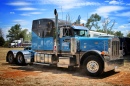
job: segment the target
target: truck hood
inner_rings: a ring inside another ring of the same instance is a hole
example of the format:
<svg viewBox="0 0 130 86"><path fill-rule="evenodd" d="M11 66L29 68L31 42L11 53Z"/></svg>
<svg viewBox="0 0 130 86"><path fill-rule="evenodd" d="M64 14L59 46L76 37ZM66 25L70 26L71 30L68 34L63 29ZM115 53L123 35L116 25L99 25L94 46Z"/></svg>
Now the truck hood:
<svg viewBox="0 0 130 86"><path fill-rule="evenodd" d="M108 41L112 38L95 38L81 37L75 37L78 43L78 47L79 45L78 50L78 51L82 51L95 50L104 51L108 51L108 44L109 42Z"/></svg>

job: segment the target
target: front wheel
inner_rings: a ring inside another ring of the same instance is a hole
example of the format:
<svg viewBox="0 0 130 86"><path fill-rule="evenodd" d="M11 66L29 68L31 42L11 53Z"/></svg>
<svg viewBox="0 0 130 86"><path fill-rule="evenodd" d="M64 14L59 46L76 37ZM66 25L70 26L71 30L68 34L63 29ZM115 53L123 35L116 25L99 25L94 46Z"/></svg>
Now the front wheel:
<svg viewBox="0 0 130 86"><path fill-rule="evenodd" d="M95 56L96 55L92 55L88 56L85 60L83 64L83 68L86 73L88 74L86 75L94 76L98 76L102 74L103 72L103 63L100 58Z"/></svg>
<svg viewBox="0 0 130 86"><path fill-rule="evenodd" d="M22 65L26 64L25 63L25 60L23 54L22 53L18 53L16 56L17 64Z"/></svg>

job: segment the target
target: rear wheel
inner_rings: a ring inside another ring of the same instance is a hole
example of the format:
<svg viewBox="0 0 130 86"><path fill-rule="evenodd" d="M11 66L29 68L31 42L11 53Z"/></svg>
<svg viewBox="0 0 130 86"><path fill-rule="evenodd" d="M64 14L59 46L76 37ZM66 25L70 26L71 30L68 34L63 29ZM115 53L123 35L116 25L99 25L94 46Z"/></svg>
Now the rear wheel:
<svg viewBox="0 0 130 86"><path fill-rule="evenodd" d="M98 76L102 74L103 72L103 64L99 57L96 57L95 55L92 55L88 56L85 60L83 64L83 68L86 73L88 74L86 75L94 76Z"/></svg>
<svg viewBox="0 0 130 86"><path fill-rule="evenodd" d="M14 62L14 56L10 51L7 55L7 61L11 64L15 63Z"/></svg>
<svg viewBox="0 0 130 86"><path fill-rule="evenodd" d="M24 65L25 64L25 60L23 54L22 53L18 53L16 57L17 63L20 65Z"/></svg>

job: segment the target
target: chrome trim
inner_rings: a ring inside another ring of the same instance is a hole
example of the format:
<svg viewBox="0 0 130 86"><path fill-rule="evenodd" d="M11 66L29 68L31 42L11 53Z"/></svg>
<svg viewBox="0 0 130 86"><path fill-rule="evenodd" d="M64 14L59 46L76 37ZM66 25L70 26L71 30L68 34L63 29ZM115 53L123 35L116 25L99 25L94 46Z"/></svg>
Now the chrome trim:
<svg viewBox="0 0 130 86"><path fill-rule="evenodd" d="M112 70L116 68L117 67L119 67L123 65L124 63L123 55L121 54L122 52L120 49L120 43L119 38L112 38L110 42L109 40L109 45L110 47L108 49L108 55L106 56L104 56L104 72Z"/></svg>
<svg viewBox="0 0 130 86"><path fill-rule="evenodd" d="M74 55L75 55L75 54L77 51L77 42L75 38L71 38L71 54Z"/></svg>
<svg viewBox="0 0 130 86"><path fill-rule="evenodd" d="M28 54L24 55L25 63L31 63L31 54L26 55Z"/></svg>
<svg viewBox="0 0 130 86"><path fill-rule="evenodd" d="M120 43L119 38L112 38L111 42L110 43L110 48L108 49L109 53L109 55L111 58L109 59L114 60L119 59L121 57L120 52Z"/></svg>
<svg viewBox="0 0 130 86"><path fill-rule="evenodd" d="M48 63L52 63L52 55L48 55Z"/></svg>
<svg viewBox="0 0 130 86"><path fill-rule="evenodd" d="M124 59L122 58L114 60L105 61L104 65L105 67L104 68L104 72L105 72L115 69L116 67L120 67L124 65ZM107 58L109 59L109 57L104 57Z"/></svg>
<svg viewBox="0 0 130 86"><path fill-rule="evenodd" d="M45 54L41 54L40 57L41 55L40 59L40 62L45 62Z"/></svg>
<svg viewBox="0 0 130 86"><path fill-rule="evenodd" d="M44 60L45 64L46 63L50 62L48 60L48 55L46 53L44 56L45 59Z"/></svg>
<svg viewBox="0 0 130 86"><path fill-rule="evenodd" d="M52 64L52 55L48 54L40 53L36 52L38 53L35 53L34 62L49 63Z"/></svg>
<svg viewBox="0 0 130 86"><path fill-rule="evenodd" d="M40 62L40 54L39 53L35 53L34 60L34 62Z"/></svg>
<svg viewBox="0 0 130 86"><path fill-rule="evenodd" d="M68 67L70 64L70 58L68 57L59 57L59 62L57 64L58 67L61 67L68 68Z"/></svg>
<svg viewBox="0 0 130 86"><path fill-rule="evenodd" d="M24 55L25 63L31 63L31 53L30 52L26 50L23 50L18 52L19 53L20 52Z"/></svg>
<svg viewBox="0 0 130 86"><path fill-rule="evenodd" d="M96 61L92 60L93 61L89 61L86 66L87 70L92 73L96 73L99 69L99 65Z"/></svg>

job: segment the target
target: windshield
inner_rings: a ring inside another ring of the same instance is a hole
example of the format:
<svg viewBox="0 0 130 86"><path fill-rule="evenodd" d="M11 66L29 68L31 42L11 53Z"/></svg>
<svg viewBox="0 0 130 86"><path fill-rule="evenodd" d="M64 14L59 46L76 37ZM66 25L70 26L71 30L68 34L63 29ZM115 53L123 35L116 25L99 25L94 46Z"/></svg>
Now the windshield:
<svg viewBox="0 0 130 86"><path fill-rule="evenodd" d="M88 30L81 30L75 29L74 31L74 35L77 36L82 36L83 38L83 36L87 37L88 36L87 31Z"/></svg>

